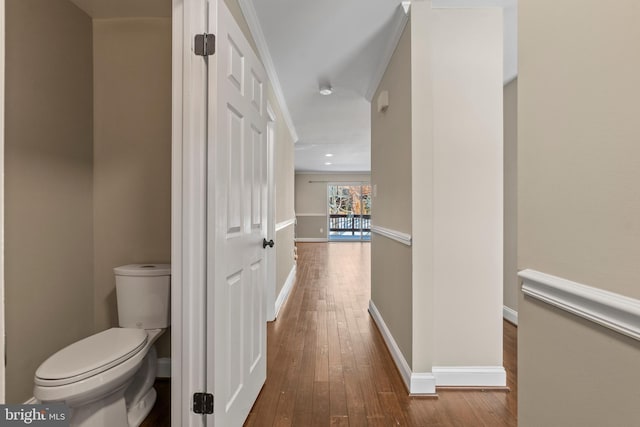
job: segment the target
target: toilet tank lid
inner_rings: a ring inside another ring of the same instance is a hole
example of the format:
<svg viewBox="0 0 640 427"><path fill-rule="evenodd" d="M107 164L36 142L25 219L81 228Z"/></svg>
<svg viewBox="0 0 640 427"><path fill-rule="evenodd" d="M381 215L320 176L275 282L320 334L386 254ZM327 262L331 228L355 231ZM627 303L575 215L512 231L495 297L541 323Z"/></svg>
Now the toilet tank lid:
<svg viewBox="0 0 640 427"><path fill-rule="evenodd" d="M38 379L47 380L61 380L61 383L72 382L97 374L128 359L138 352L147 343L147 334L145 330L129 328L111 328L78 341L66 347L49 357L36 371L36 383Z"/></svg>
<svg viewBox="0 0 640 427"><path fill-rule="evenodd" d="M171 274L171 264L158 264L148 263L146 264L132 264L116 267L114 269L114 274L121 276L167 276Z"/></svg>

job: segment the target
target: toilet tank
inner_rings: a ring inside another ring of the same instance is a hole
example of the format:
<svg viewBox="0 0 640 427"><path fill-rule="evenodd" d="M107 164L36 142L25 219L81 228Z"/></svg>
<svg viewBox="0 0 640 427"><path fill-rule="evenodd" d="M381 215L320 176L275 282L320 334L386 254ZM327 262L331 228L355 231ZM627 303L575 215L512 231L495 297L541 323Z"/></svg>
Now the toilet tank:
<svg viewBox="0 0 640 427"><path fill-rule="evenodd" d="M120 327L144 329L158 329L167 328L170 324L170 286L171 268L170 264L131 264L114 268L116 280L117 307Z"/></svg>

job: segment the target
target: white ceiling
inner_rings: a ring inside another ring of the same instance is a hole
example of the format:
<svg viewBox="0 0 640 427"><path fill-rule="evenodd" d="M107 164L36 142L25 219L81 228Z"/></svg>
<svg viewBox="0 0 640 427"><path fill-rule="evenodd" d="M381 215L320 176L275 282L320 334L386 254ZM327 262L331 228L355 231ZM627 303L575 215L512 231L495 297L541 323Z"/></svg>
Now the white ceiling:
<svg viewBox="0 0 640 427"><path fill-rule="evenodd" d="M148 17L171 17L172 9L171 0L70 0L91 17L96 19L117 18Z"/></svg>
<svg viewBox="0 0 640 427"><path fill-rule="evenodd" d="M369 100L398 38L404 15L400 0L324 0L320 1L298 0L250 0L272 62L294 126L299 139L296 145L295 167L297 171L370 171L370 107ZM505 81L511 80L517 73L516 51L517 47L517 0L432 0L433 7L501 7L505 9ZM320 82L329 82L335 90L331 96L321 96L318 90ZM334 154L331 158L325 157L327 153Z"/></svg>
<svg viewBox="0 0 640 427"><path fill-rule="evenodd" d="M370 90L374 76L372 71L380 68L381 56L402 16L398 1L382 0L332 0L310 1L274 0L253 0L253 5L272 58L292 120L299 137L296 147L296 170L313 171L370 171L370 106L365 97ZM333 87L334 93L329 96L319 95L319 84L326 81ZM330 160L324 156L328 153L335 154ZM326 167L327 160L334 164Z"/></svg>

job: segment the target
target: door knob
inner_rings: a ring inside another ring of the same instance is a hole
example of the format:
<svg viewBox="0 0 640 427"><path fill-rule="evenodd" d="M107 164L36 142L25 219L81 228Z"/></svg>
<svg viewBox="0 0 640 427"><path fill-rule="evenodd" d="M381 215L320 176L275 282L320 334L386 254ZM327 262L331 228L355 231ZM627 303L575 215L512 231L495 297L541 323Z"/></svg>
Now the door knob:
<svg viewBox="0 0 640 427"><path fill-rule="evenodd" d="M268 246L271 248L273 248L274 244L274 241L272 240L267 241L266 238L263 238L263 244L262 242L263 248L266 248Z"/></svg>

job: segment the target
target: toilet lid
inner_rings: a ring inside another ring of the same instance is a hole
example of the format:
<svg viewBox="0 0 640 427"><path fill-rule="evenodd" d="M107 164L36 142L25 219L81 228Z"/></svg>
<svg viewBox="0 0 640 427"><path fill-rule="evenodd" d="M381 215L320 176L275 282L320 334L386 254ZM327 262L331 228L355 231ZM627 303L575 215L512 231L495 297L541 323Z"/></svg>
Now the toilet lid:
<svg viewBox="0 0 640 427"><path fill-rule="evenodd" d="M41 380L42 384L51 386L69 384L98 374L129 359L143 348L147 341L147 334L145 330L129 328L113 328L91 336L67 346L50 357L36 370L36 383Z"/></svg>

